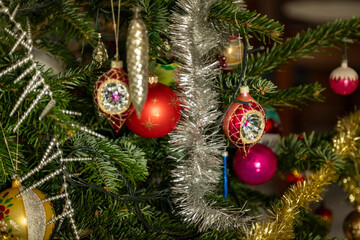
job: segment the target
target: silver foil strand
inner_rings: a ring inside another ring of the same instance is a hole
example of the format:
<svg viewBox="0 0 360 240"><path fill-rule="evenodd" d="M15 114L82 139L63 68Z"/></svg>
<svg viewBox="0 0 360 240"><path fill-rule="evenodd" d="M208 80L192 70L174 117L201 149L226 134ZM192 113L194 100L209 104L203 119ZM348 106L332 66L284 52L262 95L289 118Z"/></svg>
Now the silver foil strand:
<svg viewBox="0 0 360 240"><path fill-rule="evenodd" d="M21 196L25 193L41 185L51 179L59 175L64 169L65 171L65 167L58 169L53 172L42 179L29 187L28 187L23 191L16 196L17 197Z"/></svg>
<svg viewBox="0 0 360 240"><path fill-rule="evenodd" d="M23 177L19 180L20 183L24 181L33 175L38 172L55 159L59 157L62 153L62 150L58 150L56 153L49 158L44 161L40 162L40 164L36 167L32 169Z"/></svg>
<svg viewBox="0 0 360 240"><path fill-rule="evenodd" d="M12 54L15 50L20 44L22 42L26 35L26 32L23 32L22 34L15 43L11 50L9 54Z"/></svg>
<svg viewBox="0 0 360 240"><path fill-rule="evenodd" d="M28 232L28 239L35 240L41 240L45 233L45 229L46 225L61 219L60 227L63 219L67 216L69 219L76 239L80 239L73 217L74 211L71 204L67 190L66 176L63 175L64 180L63 187L65 193L57 195L41 201L32 190L40 185L57 176L62 174L66 169L65 165L48 175L28 188L22 187L20 192L16 197L22 196L24 200L24 205L27 218ZM15 132L40 100L46 94L50 95L51 100L47 105L40 115L39 120L41 120L50 110L54 106L56 102L52 97L52 93L49 86L45 84L45 80L41 75L41 73L33 59L31 52L33 48L33 43L31 37L30 21L27 18L27 32L23 30L20 24L15 21L15 17L19 4L12 13L0 0L0 13L6 13L15 26L12 31L6 28L4 30L16 40L9 54L11 55L20 44L25 47L28 52L26 57L6 69L0 73L1 77L30 62L30 66L16 78L14 82L16 83L23 79L26 75L31 74L34 69L35 73L17 102L10 115L14 114L29 93L36 90L41 84L43 87L35 98L30 106L23 115L13 130ZM59 148L60 144L55 136L51 141L42 158L39 165L22 178L19 182L24 181L35 173L40 171L44 167L58 157L62 159L62 150ZM46 223L46 217L43 205L44 202L60 199L61 198L66 198L66 203L63 210L63 214ZM80 127L81 130L99 137L104 137L84 127ZM79 161L90 160L91 158L69 158L64 161ZM81 116L81 113L63 110L63 113ZM55 145L58 150L48 159Z"/></svg>
<svg viewBox="0 0 360 240"><path fill-rule="evenodd" d="M93 159L91 158L65 158L61 159L61 162L68 162L83 161L89 161Z"/></svg>
<svg viewBox="0 0 360 240"><path fill-rule="evenodd" d="M69 215L74 213L74 212L73 208L72 210L68 210L63 212L61 215L57 216L53 219L46 223L46 225L48 225L54 223L59 220L64 218Z"/></svg>
<svg viewBox="0 0 360 240"><path fill-rule="evenodd" d="M44 87L33 101L29 108L26 111L20 119L15 127L14 126L13 132L15 132L25 119L30 113L33 109L38 103L43 96L47 93L48 93L49 87L50 86L46 85Z"/></svg>
<svg viewBox="0 0 360 240"><path fill-rule="evenodd" d="M16 111L20 106L22 102L23 102L25 98L31 91L31 87L34 86L38 87L40 84L38 81L36 84L36 81L40 75L40 72L36 71L36 73L32 78L32 79L25 88L19 99L16 103L14 107L10 113L10 117L12 117Z"/></svg>
<svg viewBox="0 0 360 240"><path fill-rule="evenodd" d="M61 110L61 112L68 115L81 116L82 116L82 113L68 110Z"/></svg>
<svg viewBox="0 0 360 240"><path fill-rule="evenodd" d="M42 112L39 117L39 120L42 120L45 115L53 108L56 103L56 100L54 99L52 99L46 106Z"/></svg>
<svg viewBox="0 0 360 240"><path fill-rule="evenodd" d="M48 156L51 152L55 145L55 144L59 143L57 141L57 137L53 137L48 146L48 147L45 152L40 162L40 163L44 162L47 158Z"/></svg>
<svg viewBox="0 0 360 240"><path fill-rule="evenodd" d="M33 46L31 36L31 32L30 23L27 19L27 31L24 31L19 23L15 21L15 16L19 6L18 4L11 14L10 10L0 2L0 11L8 15L10 21L14 23L15 26L12 31L7 28L4 29L9 35L13 37L16 41L11 49L9 53L11 55L20 44L26 48L28 56L19 61L6 69L0 73L0 77L1 77L30 62L32 64L25 71L16 78L14 82L17 83L22 79L28 74L29 74L35 69L36 72L32 79L25 88L24 92L22 94L12 110L9 117L13 116L16 111L24 100L27 95L41 85L44 85L44 87L37 96L31 105L20 119L16 126L14 127L13 131L17 130L21 124L33 109L39 101L44 94L53 95L49 87L50 86L45 85L45 80L41 76L41 71L39 71L36 65L33 60L33 56L31 53ZM45 116L54 104L54 101L51 101L45 108L40 116L40 119Z"/></svg>
<svg viewBox="0 0 360 240"><path fill-rule="evenodd" d="M31 54L30 56L26 57L9 67L0 73L0 77L2 77L7 74L18 68L22 66L31 60L32 60L33 56Z"/></svg>
<svg viewBox="0 0 360 240"><path fill-rule="evenodd" d="M218 95L213 87L215 78L218 73L217 63L209 63L210 54L220 42L220 36L207 21L210 7L217 0L179 0L176 5L180 11L173 12L171 19L173 20L170 29L174 55L179 59L181 72L180 73L179 93L180 101L183 105L180 121L175 130L170 134L172 151L177 153L178 157L173 157L177 162L176 167L172 172L174 186L173 184L172 190L179 213L185 222L196 226L199 231L205 231L210 229L221 230L245 229L249 219L243 215L245 211L241 209L221 209L216 206L216 202L206 200L206 196L216 192L216 187L222 175L222 163L221 154L225 150L224 139L219 133L219 128L214 126L222 113L218 110Z"/></svg>
<svg viewBox="0 0 360 240"><path fill-rule="evenodd" d="M43 240L43 236L45 235L46 225L46 217L45 210L43 204L40 199L34 191L27 191L26 193L22 194L27 224L28 239L35 240ZM24 187L20 187L20 189L24 189Z"/></svg>
<svg viewBox="0 0 360 240"><path fill-rule="evenodd" d="M25 71L14 80L14 83L16 83L23 79L23 78L34 70L36 66L36 63L33 63L32 65L28 67Z"/></svg>
<svg viewBox="0 0 360 240"><path fill-rule="evenodd" d="M137 116L140 118L142 110L147 98L148 90L148 82L149 60L149 46L148 35L147 30L145 24L140 15L141 13L139 6L133 6L133 19L131 20L129 25L126 43L126 55L128 71L131 101L136 111Z"/></svg>
<svg viewBox="0 0 360 240"><path fill-rule="evenodd" d="M33 40L29 39L26 41L24 40L20 42L22 46L24 46L28 51L29 52L33 51L32 50L32 41ZM13 32L10 30L6 28L4 30L10 35L16 39L17 35Z"/></svg>
<svg viewBox="0 0 360 240"><path fill-rule="evenodd" d="M43 201L42 199L42 203L49 202L56 200L62 199L63 198L67 198L69 196L68 193L62 193L64 194L60 194L49 198L44 199Z"/></svg>
<svg viewBox="0 0 360 240"><path fill-rule="evenodd" d="M75 124L71 124L71 126L77 128L82 131L91 135L101 138L105 138L106 137L102 135L83 126L76 126Z"/></svg>

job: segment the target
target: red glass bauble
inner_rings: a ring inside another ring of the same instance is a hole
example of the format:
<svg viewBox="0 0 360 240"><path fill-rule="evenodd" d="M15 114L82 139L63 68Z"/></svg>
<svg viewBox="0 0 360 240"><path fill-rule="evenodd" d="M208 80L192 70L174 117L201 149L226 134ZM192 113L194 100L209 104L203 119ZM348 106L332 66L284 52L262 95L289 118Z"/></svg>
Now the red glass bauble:
<svg viewBox="0 0 360 240"><path fill-rule="evenodd" d="M149 89L147 99L142 111L140 119L137 117L135 111L131 114L126 122L127 127L133 132L138 135L143 137L150 138L156 138L164 136L171 132L175 127L180 117L180 110L179 101L177 96L172 89L165 85L160 83L153 83L149 85Z"/></svg>
<svg viewBox="0 0 360 240"><path fill-rule="evenodd" d="M296 170L295 170L291 172L288 176L286 180L289 184L301 183L302 182L305 180L305 175L304 175L300 173Z"/></svg>
<svg viewBox="0 0 360 240"><path fill-rule="evenodd" d="M276 156L268 146L261 144L255 144L249 151L245 156L242 151L238 150L235 154L233 165L234 170L238 178L245 183L251 185L259 185L267 182L273 177L276 172L277 168L277 161Z"/></svg>
<svg viewBox="0 0 360 240"><path fill-rule="evenodd" d="M329 80L330 86L333 91L338 94L343 95L348 95L354 92L357 88L359 83L359 79L358 75L355 70L350 67L348 67L347 60L344 60L341 65L341 67L339 67L332 71Z"/></svg>
<svg viewBox="0 0 360 240"><path fill-rule="evenodd" d="M240 96L235 99L248 103L248 105L241 103L233 102L228 110L225 115L222 125L225 134L230 141L239 148L249 148L253 145L260 140L265 131L266 121L265 113L261 105L252 98L249 94L249 90L247 86L240 87Z"/></svg>
<svg viewBox="0 0 360 240"><path fill-rule="evenodd" d="M327 224L331 225L333 219L333 215L331 210L327 208L323 205L322 205L318 208L313 210L313 213L317 215L327 222Z"/></svg>
<svg viewBox="0 0 360 240"><path fill-rule="evenodd" d="M129 83L128 77L122 66L122 61L112 61L111 65L111 69L100 77L96 83L95 88L94 94L94 98L95 102L98 107L99 111L107 118L114 129L118 133L127 118L134 110L132 106L130 108L131 102L128 85Z"/></svg>

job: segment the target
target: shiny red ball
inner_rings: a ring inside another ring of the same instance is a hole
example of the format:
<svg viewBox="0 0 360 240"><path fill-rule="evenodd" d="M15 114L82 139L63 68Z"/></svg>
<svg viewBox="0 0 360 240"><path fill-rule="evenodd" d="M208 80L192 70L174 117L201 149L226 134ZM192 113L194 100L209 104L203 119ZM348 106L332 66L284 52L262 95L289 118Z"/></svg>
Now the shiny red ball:
<svg viewBox="0 0 360 240"><path fill-rule="evenodd" d="M320 206L320 207L312 211L317 215L327 222L327 224L331 225L333 218L333 216L332 211L324 206Z"/></svg>
<svg viewBox="0 0 360 240"><path fill-rule="evenodd" d="M145 104L141 113L141 117L139 119L134 111L131 115L130 115L126 122L127 127L133 132L138 135L143 137L150 138L156 138L164 136L171 132L177 124L180 117L180 110L179 101L177 96L173 90L167 86L160 83L153 83L149 85L149 89L147 99Z"/></svg>

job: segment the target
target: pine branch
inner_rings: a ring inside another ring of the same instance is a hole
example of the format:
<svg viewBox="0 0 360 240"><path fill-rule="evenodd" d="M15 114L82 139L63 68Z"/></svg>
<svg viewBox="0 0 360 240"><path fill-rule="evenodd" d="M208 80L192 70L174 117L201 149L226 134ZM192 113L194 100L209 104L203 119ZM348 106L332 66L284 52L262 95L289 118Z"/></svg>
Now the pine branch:
<svg viewBox="0 0 360 240"><path fill-rule="evenodd" d="M127 179L131 181L135 184L139 184L148 175L145 156L145 155L142 149L123 139L112 140L104 139L100 140L90 136L86 136L82 134L78 134L75 138L74 144L74 148L88 147L98 152L109 159L114 164L112 165L95 156L99 169L101 169L101 175L105 181L107 187L116 193L123 185L121 179L116 172L116 168L113 169L113 165L119 169ZM95 180L92 176L93 181Z"/></svg>
<svg viewBox="0 0 360 240"><path fill-rule="evenodd" d="M297 105L302 104L306 104L307 101L311 101L320 102L324 101L324 97L320 93L325 90L319 83L313 83L315 84L302 85L283 90L279 90L274 93L265 94L259 98L259 101L262 105L279 106L291 107L298 108Z"/></svg>
<svg viewBox="0 0 360 240"><path fill-rule="evenodd" d="M351 38L360 35L360 18L353 18L350 20L337 21L318 26L316 29L309 29L305 32L297 34L295 37L286 39L285 43L279 44L274 44L272 48L268 48L265 52L254 55L250 55L247 71L247 75L252 76L256 76L265 75L274 71L274 69L278 66L286 64L300 57L310 57L312 53L323 51L325 49L337 47L334 43L344 41L349 42L353 42L355 41Z"/></svg>
<svg viewBox="0 0 360 240"><path fill-rule="evenodd" d="M91 44L94 44L97 37L96 38L95 28L91 26L92 19L88 17L86 12L82 10L78 7L76 7L73 0L68 0L63 2L59 5L54 2L55 4L48 7L53 15L52 21L49 23L49 27L54 29L58 33L60 38L63 37L67 42L72 39L79 39L87 41Z"/></svg>
<svg viewBox="0 0 360 240"><path fill-rule="evenodd" d="M254 11L249 11L247 10L239 12L239 7L234 4L232 0L221 0L216 2L210 10L209 19L214 25L221 32L225 29L232 31L236 30L240 35L244 36L248 36L249 33L253 33L254 37L265 42L266 38L270 39L277 42L281 40L280 37L283 32L283 27L280 23L261 15Z"/></svg>
<svg viewBox="0 0 360 240"><path fill-rule="evenodd" d="M344 162L341 156L333 151L333 148L329 142L325 140L323 135L317 135L313 132L309 135L302 133L303 139L299 139L298 135L292 134L286 137L282 138L278 151L278 169L288 171L292 169L296 169L300 171L311 170L318 170L321 165L327 164L334 165L335 169L339 170L344 167Z"/></svg>
<svg viewBox="0 0 360 240"><path fill-rule="evenodd" d="M164 52L169 52L169 49L167 49L162 38L168 37L168 32L167 30L170 24L169 21L169 12L168 7L165 1L161 0L149 1L151 0L138 0L139 4L143 9L146 15L143 15L144 21L147 27L149 39L150 51L150 57L156 58L162 56Z"/></svg>

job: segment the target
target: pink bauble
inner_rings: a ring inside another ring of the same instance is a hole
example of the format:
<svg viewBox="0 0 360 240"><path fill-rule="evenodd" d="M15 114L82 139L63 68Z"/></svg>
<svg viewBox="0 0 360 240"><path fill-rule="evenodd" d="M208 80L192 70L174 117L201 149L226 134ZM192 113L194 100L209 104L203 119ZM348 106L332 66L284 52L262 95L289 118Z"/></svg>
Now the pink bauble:
<svg viewBox="0 0 360 240"><path fill-rule="evenodd" d="M238 150L235 155L233 165L234 170L238 178L245 183L251 185L259 185L264 183L268 181L273 177L276 172L277 168L277 161L276 156L268 146L261 144L255 144L249 151L245 157L242 152L243 151Z"/></svg>
<svg viewBox="0 0 360 240"><path fill-rule="evenodd" d="M341 65L342 66L337 68L331 72L329 80L331 89L336 93L342 95L346 95L350 94L354 92L358 86L359 82L359 78L358 75L355 70L350 67L348 67L347 60L344 60Z"/></svg>

